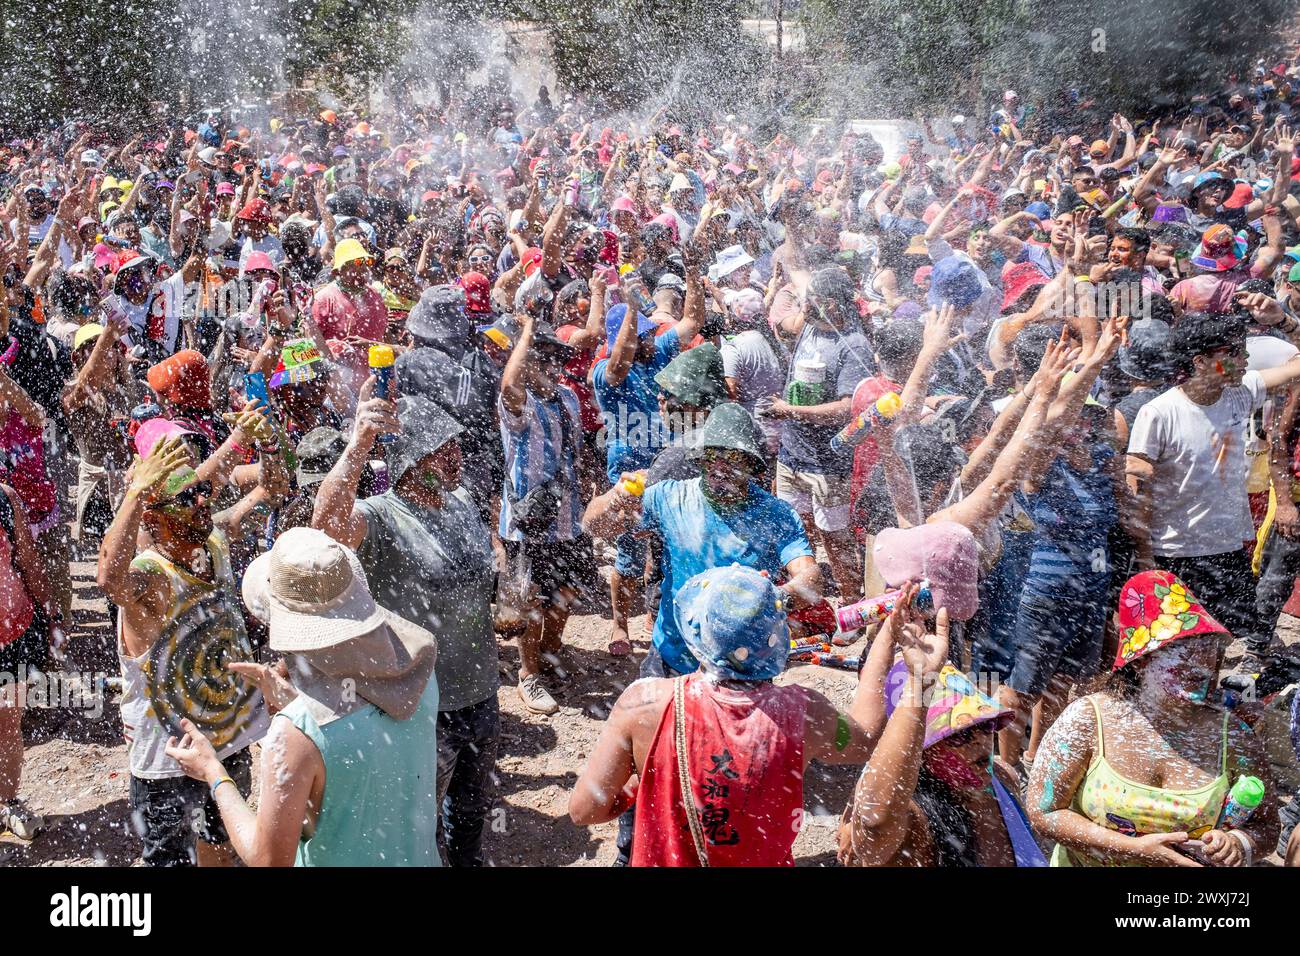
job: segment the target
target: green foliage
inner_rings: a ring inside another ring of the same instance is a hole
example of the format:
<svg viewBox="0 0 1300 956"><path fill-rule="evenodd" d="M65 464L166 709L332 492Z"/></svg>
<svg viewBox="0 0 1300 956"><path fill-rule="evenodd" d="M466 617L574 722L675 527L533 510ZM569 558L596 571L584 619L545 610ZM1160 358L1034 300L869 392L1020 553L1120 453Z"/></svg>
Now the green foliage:
<svg viewBox="0 0 1300 956"><path fill-rule="evenodd" d="M1077 88L1117 109L1139 110L1182 101L1206 87L1218 87L1231 72L1242 73L1271 46L1294 5L1287 0L1257 0L1246 7L1225 7L1220 0L1003 0L805 0L800 16L808 38L808 62L821 81L822 102L816 107L834 114L910 115L915 112L962 109L992 101L1006 87L1016 88L1027 99L1062 87Z"/></svg>
<svg viewBox="0 0 1300 956"><path fill-rule="evenodd" d="M607 0L603 2L541 7L537 12L549 29L557 75L565 88L598 96L615 106L630 106L647 99L666 99L673 110L703 103L726 108L751 97L757 71L767 62L762 43L742 32L740 21L748 6L743 0Z"/></svg>

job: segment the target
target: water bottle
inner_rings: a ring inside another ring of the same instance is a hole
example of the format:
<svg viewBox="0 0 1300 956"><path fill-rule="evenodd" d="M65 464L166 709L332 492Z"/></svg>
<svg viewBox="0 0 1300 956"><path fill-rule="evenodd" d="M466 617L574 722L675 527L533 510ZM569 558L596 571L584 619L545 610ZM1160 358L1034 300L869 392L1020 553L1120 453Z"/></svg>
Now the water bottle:
<svg viewBox="0 0 1300 956"><path fill-rule="evenodd" d="M383 344L370 345L368 356L368 364L375 381L374 396L383 399L389 399L391 388L395 355L391 346ZM396 440L396 436L390 433L379 436L381 443L390 443Z"/></svg>

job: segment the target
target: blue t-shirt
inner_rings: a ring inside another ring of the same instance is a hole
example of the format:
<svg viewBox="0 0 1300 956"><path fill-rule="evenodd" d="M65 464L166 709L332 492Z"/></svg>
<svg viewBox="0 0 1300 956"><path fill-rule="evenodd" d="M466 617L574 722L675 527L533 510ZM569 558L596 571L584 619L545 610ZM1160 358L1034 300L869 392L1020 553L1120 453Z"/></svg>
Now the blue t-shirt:
<svg viewBox="0 0 1300 956"><path fill-rule="evenodd" d="M655 353L650 363L634 362L626 378L619 385L611 385L606 378L608 359L599 360L594 369L593 380L595 396L602 413L607 451L607 473L610 483L616 482L622 472L632 471L648 467L659 449L671 443L659 413L658 398L659 388L653 379L680 351L679 337L675 328L655 338Z"/></svg>
<svg viewBox="0 0 1300 956"><path fill-rule="evenodd" d="M1109 582L1108 534L1116 519L1116 505L1110 463L1115 451L1103 442L1092 450L1092 467L1082 474L1071 467L1059 456L1048 469L1039 491L1025 497L1026 510L1035 523L1034 544L1024 585L1025 590L1041 596L1056 596L1067 581L1089 590L1105 590Z"/></svg>
<svg viewBox="0 0 1300 956"><path fill-rule="evenodd" d="M687 673L696 670L699 664L686 647L678 628L675 610L675 593L688 579L708 569L736 564L768 572L774 581L784 567L799 556L813 556L801 521L791 506L751 483L749 504L743 511L730 515L719 514L705 499L699 478L688 480L665 480L646 489L642 502L641 528L657 534L663 540L662 577L662 598L653 631L653 643L665 662L676 671Z"/></svg>

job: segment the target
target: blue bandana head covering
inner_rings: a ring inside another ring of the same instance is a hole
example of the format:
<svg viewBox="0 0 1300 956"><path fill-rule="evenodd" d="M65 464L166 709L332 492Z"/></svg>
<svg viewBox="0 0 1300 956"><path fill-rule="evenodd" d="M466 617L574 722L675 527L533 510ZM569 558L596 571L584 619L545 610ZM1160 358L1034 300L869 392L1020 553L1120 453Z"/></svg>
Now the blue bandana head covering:
<svg viewBox="0 0 1300 956"><path fill-rule="evenodd" d="M721 678L755 681L772 679L784 669L789 653L789 633L783 595L767 576L754 569L734 564L728 567L710 569L689 579L677 593L675 610L679 627L687 646L705 672Z"/></svg>

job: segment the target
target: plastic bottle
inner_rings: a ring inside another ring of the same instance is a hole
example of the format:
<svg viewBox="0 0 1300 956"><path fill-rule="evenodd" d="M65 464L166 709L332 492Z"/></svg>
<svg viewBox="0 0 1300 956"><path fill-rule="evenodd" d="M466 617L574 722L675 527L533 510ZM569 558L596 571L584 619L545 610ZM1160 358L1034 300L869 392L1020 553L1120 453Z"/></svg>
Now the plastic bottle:
<svg viewBox="0 0 1300 956"><path fill-rule="evenodd" d="M1262 801L1265 794L1265 786L1259 778L1252 776L1240 776L1234 783L1225 800L1217 825L1218 829L1232 829L1239 828L1245 824Z"/></svg>
<svg viewBox="0 0 1300 956"><path fill-rule="evenodd" d="M830 446L832 451L855 447L863 441L875 427L891 420L897 416L902 407L901 396L896 391L890 391L878 397L868 409L855 417L831 439Z"/></svg>
<svg viewBox="0 0 1300 956"><path fill-rule="evenodd" d="M889 616L904 593L904 589L896 589L851 605L835 609L837 628L840 633L849 633L857 630L868 624L880 621ZM914 598L914 607L925 612L933 607L933 600L928 584L924 582Z"/></svg>
<svg viewBox="0 0 1300 956"><path fill-rule="evenodd" d="M824 379L826 364L816 359L806 359L796 363L793 379L786 390L786 399L790 404L798 406L810 406L822 404L824 400Z"/></svg>
<svg viewBox="0 0 1300 956"><path fill-rule="evenodd" d="M392 347L383 343L370 346L368 354L368 363L371 371L376 381L374 392L375 398L388 399L390 395L395 357ZM392 434L385 434L379 437L382 443L392 443L397 437Z"/></svg>

